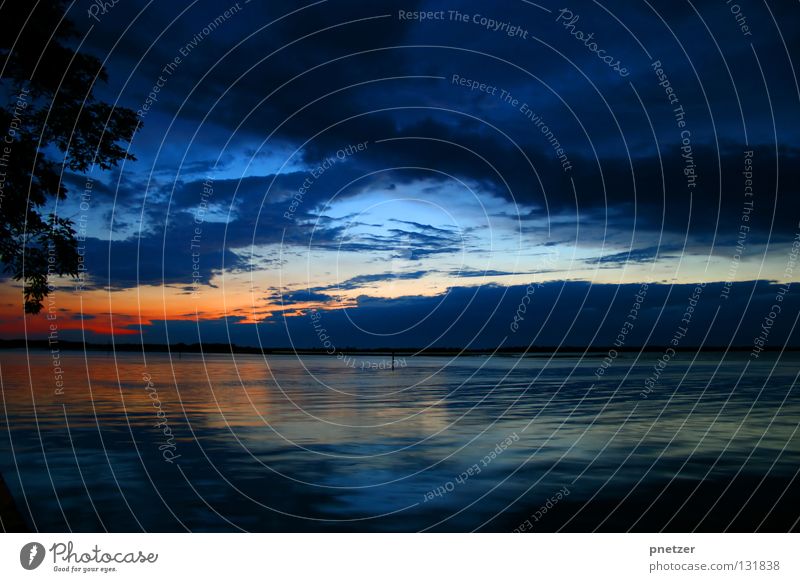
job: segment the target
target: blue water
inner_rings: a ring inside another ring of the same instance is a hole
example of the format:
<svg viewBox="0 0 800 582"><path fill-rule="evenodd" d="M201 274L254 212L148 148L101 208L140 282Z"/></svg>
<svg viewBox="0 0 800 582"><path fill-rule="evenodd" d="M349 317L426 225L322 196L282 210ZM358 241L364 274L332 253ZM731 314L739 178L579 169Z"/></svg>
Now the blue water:
<svg viewBox="0 0 800 582"><path fill-rule="evenodd" d="M800 367L798 355L701 354L680 354L667 365L647 399L641 393L659 354L620 355L599 380L594 373L601 360L596 357L408 357L392 372L385 358L356 356L352 367L327 356L185 355L179 359L163 354L61 354L63 388L60 392L48 352L0 352L3 395L0 434L0 469L29 528L45 531L475 531L661 531L784 531L797 528L800 408L795 380Z"/></svg>

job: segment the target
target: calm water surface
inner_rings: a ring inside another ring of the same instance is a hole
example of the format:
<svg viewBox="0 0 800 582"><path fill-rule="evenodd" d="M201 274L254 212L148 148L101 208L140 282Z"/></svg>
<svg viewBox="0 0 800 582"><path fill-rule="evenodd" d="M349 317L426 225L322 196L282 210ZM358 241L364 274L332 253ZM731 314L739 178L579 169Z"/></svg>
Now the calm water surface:
<svg viewBox="0 0 800 582"><path fill-rule="evenodd" d="M752 362L746 354L680 354L664 371L647 399L640 394L659 354L620 356L599 381L595 376L599 358L537 356L523 359L512 357L409 358L393 373L381 357L355 357L355 369L332 357L314 356L185 355L179 359L163 354L62 354L63 393L59 393L50 353L8 351L0 353L4 415L0 419L0 469L30 529L53 531L292 531L511 531L527 521L534 531L780 530L796 529L800 508L797 375L800 365L797 355L764 356Z"/></svg>

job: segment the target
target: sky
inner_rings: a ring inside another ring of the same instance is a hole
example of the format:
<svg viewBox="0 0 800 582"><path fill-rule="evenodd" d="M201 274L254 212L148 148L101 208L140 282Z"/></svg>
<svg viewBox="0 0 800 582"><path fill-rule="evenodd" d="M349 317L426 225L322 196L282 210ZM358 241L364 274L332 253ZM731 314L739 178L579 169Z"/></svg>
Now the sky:
<svg viewBox="0 0 800 582"><path fill-rule="evenodd" d="M800 232L798 121L800 90L792 59L798 55L800 21L797 3L703 2L482 2L206 1L163 3L122 0L113 6L78 0L66 13L81 33L74 46L103 60L109 79L94 86L97 97L138 112L143 125L128 149L137 158L110 171L62 172L68 198L53 209L78 226L85 271L80 281L58 279L41 315L23 317L20 285L5 278L0 285L0 338L44 338L56 327L60 338L105 342L216 342L298 348L609 345L623 333L626 345L667 344L679 333L681 345L753 345L767 320L769 346L798 343L796 287L800 268L794 265Z"/></svg>

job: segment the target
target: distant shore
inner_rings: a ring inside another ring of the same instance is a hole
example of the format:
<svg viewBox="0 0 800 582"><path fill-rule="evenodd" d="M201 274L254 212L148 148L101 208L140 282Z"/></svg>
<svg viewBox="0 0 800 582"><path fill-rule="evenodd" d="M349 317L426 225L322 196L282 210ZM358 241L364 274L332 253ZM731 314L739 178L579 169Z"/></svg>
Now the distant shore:
<svg viewBox="0 0 800 582"><path fill-rule="evenodd" d="M331 354L324 348L256 347L222 343L165 344L137 343L101 343L61 341L51 345L47 340L0 339L0 350L24 349L35 350L49 350L56 348L62 351L103 352L133 352L187 354L243 354L272 355L335 355L340 353L345 355L400 356L471 356L480 355L523 356L561 355L586 353L593 356L607 355L611 349L621 353L660 353L670 346L655 346L638 347L590 346L515 346L496 348L469 349L453 347L402 348L378 347L373 348L349 347L338 349L335 354ZM682 346L673 349L677 352L750 352L753 346ZM763 352L800 351L800 346L772 346L764 348Z"/></svg>

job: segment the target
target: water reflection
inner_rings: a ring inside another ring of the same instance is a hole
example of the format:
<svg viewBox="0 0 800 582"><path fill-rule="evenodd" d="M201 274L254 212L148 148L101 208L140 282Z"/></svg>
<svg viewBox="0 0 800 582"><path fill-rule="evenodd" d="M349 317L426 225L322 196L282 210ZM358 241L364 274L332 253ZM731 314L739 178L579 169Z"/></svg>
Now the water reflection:
<svg viewBox="0 0 800 582"><path fill-rule="evenodd" d="M393 373L384 358L359 357L367 366L348 366L333 357L187 355L175 360L164 354L63 355L63 391L57 386L49 353L4 352L0 355L6 420L0 468L30 526L44 530L178 531L189 530L512 530L564 486L572 493L535 525L538 530L706 529L790 529L797 518L798 404L793 385L799 362L793 355L747 363L744 355L705 354L673 361L648 399L639 395L653 364L653 358L620 357L601 382L593 376L597 360L575 357L513 357L411 358Z"/></svg>

